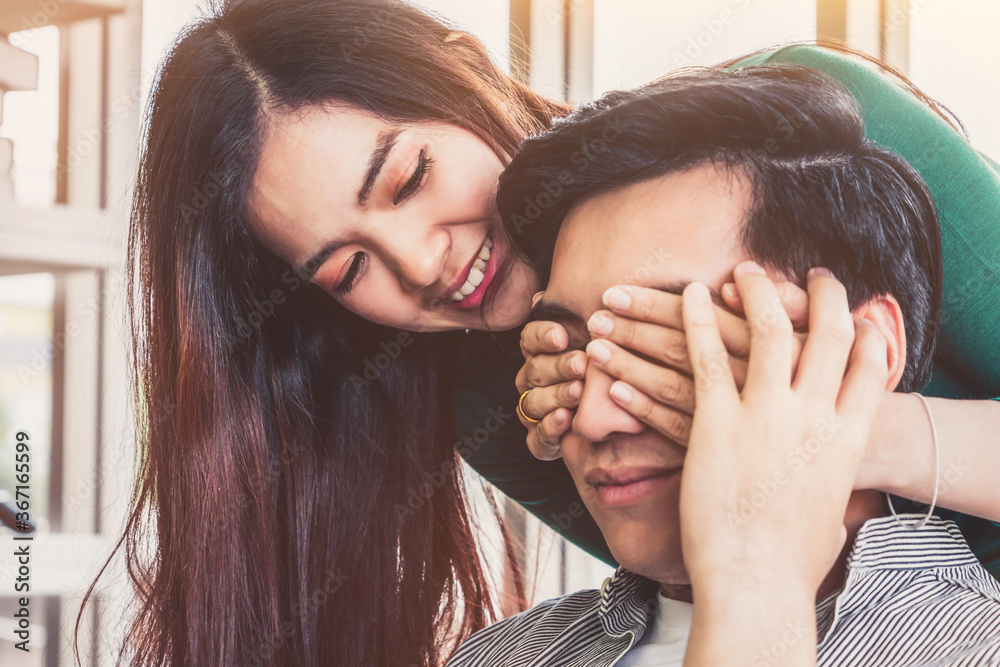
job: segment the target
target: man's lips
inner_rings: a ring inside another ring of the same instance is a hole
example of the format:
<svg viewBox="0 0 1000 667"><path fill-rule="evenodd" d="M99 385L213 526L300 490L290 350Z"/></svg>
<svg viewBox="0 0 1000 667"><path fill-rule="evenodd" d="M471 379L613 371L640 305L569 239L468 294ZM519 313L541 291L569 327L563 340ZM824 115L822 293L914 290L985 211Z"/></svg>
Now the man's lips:
<svg viewBox="0 0 1000 667"><path fill-rule="evenodd" d="M592 470L585 475L585 481L595 489L597 500L603 505L611 507L627 506L636 504L659 489L670 479L681 472L681 467L671 469L658 467L624 467L611 470L599 468Z"/></svg>
<svg viewBox="0 0 1000 667"><path fill-rule="evenodd" d="M647 479L665 476L680 469L679 467L671 469L660 467L623 467L610 470L602 468L597 468L590 471L585 475L585 481L592 486L602 486L606 485L623 486Z"/></svg>

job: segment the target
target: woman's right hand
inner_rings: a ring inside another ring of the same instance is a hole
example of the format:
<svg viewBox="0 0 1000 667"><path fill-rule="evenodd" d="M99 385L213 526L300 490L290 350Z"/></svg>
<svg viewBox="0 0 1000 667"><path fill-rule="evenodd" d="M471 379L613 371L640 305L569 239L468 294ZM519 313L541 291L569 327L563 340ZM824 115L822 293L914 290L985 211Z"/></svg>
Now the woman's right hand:
<svg viewBox="0 0 1000 667"><path fill-rule="evenodd" d="M516 376L515 385L520 393L532 389L524 399L522 407L528 417L542 420L537 423L528 422L518 413L518 417L528 430L527 443L533 455L542 460L553 460L561 457L561 438L568 430L572 422L573 411L577 406L583 390L582 380L586 371L588 359L583 350L565 351L569 341L567 332L562 325L551 321L532 321L526 324L521 334L521 350L526 361ZM533 306L544 293L540 291L533 299Z"/></svg>

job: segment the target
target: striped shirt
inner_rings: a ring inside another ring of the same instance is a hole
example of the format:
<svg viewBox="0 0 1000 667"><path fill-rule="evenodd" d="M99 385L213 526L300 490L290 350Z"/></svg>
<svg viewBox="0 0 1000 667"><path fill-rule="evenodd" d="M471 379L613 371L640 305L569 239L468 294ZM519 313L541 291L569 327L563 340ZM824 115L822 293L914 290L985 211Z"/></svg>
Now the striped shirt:
<svg viewBox="0 0 1000 667"><path fill-rule="evenodd" d="M816 605L819 667L883 667L1000 666L1000 584L976 559L955 523L934 516L920 530L906 528L889 516L867 520L860 530L848 558L846 584ZM482 629L461 646L447 667L601 667L614 665L642 636L656 608L657 583L620 567L599 590L587 590L544 602L527 611ZM750 667L776 664L780 647L775 646L775 655L757 655ZM919 514L900 514L907 523L920 518Z"/></svg>

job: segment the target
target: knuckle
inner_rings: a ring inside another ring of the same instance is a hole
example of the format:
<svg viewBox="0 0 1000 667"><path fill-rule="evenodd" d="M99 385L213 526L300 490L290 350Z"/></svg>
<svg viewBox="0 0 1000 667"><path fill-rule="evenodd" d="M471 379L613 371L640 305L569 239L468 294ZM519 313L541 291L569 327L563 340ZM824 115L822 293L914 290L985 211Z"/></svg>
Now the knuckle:
<svg viewBox="0 0 1000 667"><path fill-rule="evenodd" d="M647 400L635 399L631 408L634 415L640 420L648 423L653 418L654 406L652 402Z"/></svg>
<svg viewBox="0 0 1000 667"><path fill-rule="evenodd" d="M574 388L575 382L567 382L561 386L559 394L559 403L564 407L571 407L575 405L577 399L571 394Z"/></svg>
<svg viewBox="0 0 1000 667"><path fill-rule="evenodd" d="M551 434L543 430L539 430L539 434L537 451L535 453L536 457L545 460L551 460L559 457L560 451L559 436Z"/></svg>
<svg viewBox="0 0 1000 667"><path fill-rule="evenodd" d="M665 418L663 426L665 432L670 436L676 439L682 438L687 428L687 420L676 412L670 411Z"/></svg>
<svg viewBox="0 0 1000 667"><path fill-rule="evenodd" d="M851 346L855 340L855 330L854 326L848 326L839 318L837 322L831 323L823 328L823 336L830 342L838 346L847 347Z"/></svg>
<svg viewBox="0 0 1000 667"><path fill-rule="evenodd" d="M751 335L755 334L769 338L778 339L790 338L794 332L791 322L781 307L777 305L773 305L768 308L752 319L751 326Z"/></svg>
<svg viewBox="0 0 1000 667"><path fill-rule="evenodd" d="M678 415L678 427L674 437L681 443L686 443L689 441L692 427L692 419L685 415Z"/></svg>
<svg viewBox="0 0 1000 667"><path fill-rule="evenodd" d="M676 403L681 398L682 390L679 385L677 377L665 371L658 380L655 386L655 396L662 402L672 404Z"/></svg>
<svg viewBox="0 0 1000 667"><path fill-rule="evenodd" d="M616 318L612 318L615 324L614 332L619 343L627 347L631 347L635 343L637 335L636 326L634 321L628 319Z"/></svg>
<svg viewBox="0 0 1000 667"><path fill-rule="evenodd" d="M702 379L716 379L722 377L725 373L729 371L729 359L728 354L724 351L717 351L704 354L697 360L695 369L698 375Z"/></svg>
<svg viewBox="0 0 1000 667"><path fill-rule="evenodd" d="M529 388L534 388L543 386L543 374L536 363L529 362L525 367L526 372L525 375L528 387ZM529 393L529 397L525 399L527 403L531 397Z"/></svg>
<svg viewBox="0 0 1000 667"><path fill-rule="evenodd" d="M633 298L633 311L638 315L640 319L647 320L652 320L656 313L656 307L651 295L645 290L641 289L634 291Z"/></svg>
<svg viewBox="0 0 1000 667"><path fill-rule="evenodd" d="M666 362L683 363L687 360L688 352L686 338L681 332L670 332L665 338L662 349Z"/></svg>

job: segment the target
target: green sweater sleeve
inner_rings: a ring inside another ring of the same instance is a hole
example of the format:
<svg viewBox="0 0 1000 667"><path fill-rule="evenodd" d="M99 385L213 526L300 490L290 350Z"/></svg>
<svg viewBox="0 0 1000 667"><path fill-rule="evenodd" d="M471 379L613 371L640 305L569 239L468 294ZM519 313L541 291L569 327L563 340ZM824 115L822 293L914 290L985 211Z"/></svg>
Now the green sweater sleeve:
<svg viewBox="0 0 1000 667"><path fill-rule="evenodd" d="M734 66L792 64L812 67L830 74L849 90L861 107L868 139L903 156L918 171L927 184L937 208L942 236L943 270L943 306L941 328L930 384L922 391L925 395L963 399L1000 397L1000 269L1000 165L971 147L962 135L932 109L892 79L854 57L813 46L796 45L750 56ZM935 513L958 523L970 546L987 568L1000 580L1000 524L942 509ZM920 505L894 497L895 508L920 512Z"/></svg>

